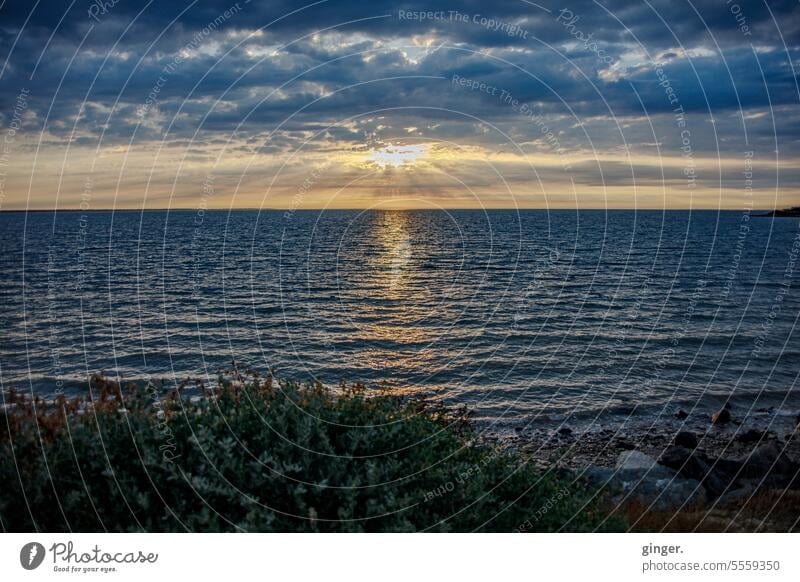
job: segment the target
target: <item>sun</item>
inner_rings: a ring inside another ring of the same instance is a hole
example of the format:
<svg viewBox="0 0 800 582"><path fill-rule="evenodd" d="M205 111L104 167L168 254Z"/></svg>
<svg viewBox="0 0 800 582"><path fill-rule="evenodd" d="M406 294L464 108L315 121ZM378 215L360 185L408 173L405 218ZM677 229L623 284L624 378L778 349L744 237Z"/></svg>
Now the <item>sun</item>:
<svg viewBox="0 0 800 582"><path fill-rule="evenodd" d="M374 164L383 170L390 167L397 168L404 166L413 166L417 162L426 154L427 147L423 144L400 145L390 144L385 147L368 152L366 160L367 164Z"/></svg>

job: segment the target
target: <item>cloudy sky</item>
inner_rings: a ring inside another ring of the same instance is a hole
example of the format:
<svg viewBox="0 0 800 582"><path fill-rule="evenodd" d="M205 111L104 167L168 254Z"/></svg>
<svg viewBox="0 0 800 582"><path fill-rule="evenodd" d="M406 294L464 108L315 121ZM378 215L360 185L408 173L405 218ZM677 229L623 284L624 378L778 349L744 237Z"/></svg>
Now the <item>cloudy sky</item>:
<svg viewBox="0 0 800 582"><path fill-rule="evenodd" d="M800 5L799 0L622 0L407 2L332 0L313 2L205 0L0 0L0 209L87 208L357 208L374 207L669 208L769 208L800 204Z"/></svg>

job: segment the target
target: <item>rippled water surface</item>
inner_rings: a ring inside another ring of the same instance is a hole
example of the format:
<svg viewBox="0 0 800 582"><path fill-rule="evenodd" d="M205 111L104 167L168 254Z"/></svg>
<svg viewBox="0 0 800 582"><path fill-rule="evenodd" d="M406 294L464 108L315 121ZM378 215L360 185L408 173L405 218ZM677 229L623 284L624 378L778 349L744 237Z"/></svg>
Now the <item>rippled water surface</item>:
<svg viewBox="0 0 800 582"><path fill-rule="evenodd" d="M270 366L283 378L359 381L473 406L478 418L528 419L616 413L656 414L687 406L714 407L729 397L739 405L797 408L800 355L798 268L799 220L754 218L740 212L398 211L267 211L0 213L1 374L3 387L43 392L82 390L87 375L100 370L133 380L154 376L172 382L190 376L211 377L232 361L263 370Z"/></svg>

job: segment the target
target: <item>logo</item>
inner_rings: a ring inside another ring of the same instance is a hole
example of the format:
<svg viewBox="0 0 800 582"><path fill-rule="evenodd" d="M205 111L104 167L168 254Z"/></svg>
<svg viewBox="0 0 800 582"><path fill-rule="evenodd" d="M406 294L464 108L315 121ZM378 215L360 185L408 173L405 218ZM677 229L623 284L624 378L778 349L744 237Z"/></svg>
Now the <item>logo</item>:
<svg viewBox="0 0 800 582"><path fill-rule="evenodd" d="M23 546L20 552L20 562L23 568L27 570L33 570L40 566L45 557L45 549L42 544L35 542L29 542Z"/></svg>

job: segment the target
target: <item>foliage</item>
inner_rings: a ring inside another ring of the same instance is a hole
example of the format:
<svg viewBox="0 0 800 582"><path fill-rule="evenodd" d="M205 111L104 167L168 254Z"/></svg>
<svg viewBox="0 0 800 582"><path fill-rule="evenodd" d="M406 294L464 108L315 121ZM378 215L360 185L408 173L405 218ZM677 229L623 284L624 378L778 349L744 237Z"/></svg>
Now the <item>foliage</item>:
<svg viewBox="0 0 800 582"><path fill-rule="evenodd" d="M492 531L579 531L620 528L618 522L606 520L587 491L536 470L518 455L501 452L478 441L463 413L383 394L370 395L359 385L332 392L318 385L278 384L269 376L235 373L222 376L216 388L182 386L166 394L155 385L123 387L101 375L91 378L91 398L32 400L12 392L6 394L0 434L0 523L5 531Z"/></svg>

